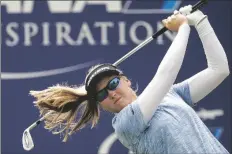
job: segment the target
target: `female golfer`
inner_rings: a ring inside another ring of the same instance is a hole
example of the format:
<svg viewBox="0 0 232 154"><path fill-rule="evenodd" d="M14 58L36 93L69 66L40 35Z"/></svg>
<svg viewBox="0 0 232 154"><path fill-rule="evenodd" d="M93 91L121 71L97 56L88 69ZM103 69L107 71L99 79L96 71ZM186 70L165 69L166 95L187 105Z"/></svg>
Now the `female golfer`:
<svg viewBox="0 0 232 154"><path fill-rule="evenodd" d="M99 108L101 107L105 110L116 114L111 122L118 138L123 145L132 151L139 154L164 153L174 153L178 154L189 153L224 153L229 153L213 135L191 107L212 91L216 87L229 75L229 71L227 59L225 52L218 39L206 16L199 10L190 15L191 5L181 9L189 10L183 15L177 11L171 16L164 20L163 23L170 31L178 31L175 38L159 66L157 71L153 78L141 94L137 96L135 91L131 87L131 83L121 70L110 64L103 64L92 67L86 76L85 85L78 88L59 85L51 87L42 91L33 91L29 92L36 98L35 104L43 115L51 110L54 112L45 118L45 128L52 130L55 133L65 133L64 141L67 141L68 136L81 129L91 121L93 128L98 122L100 114ZM190 33L190 25L194 25L202 42L207 60L208 67L192 77L178 84L173 84L181 67L185 53Z"/></svg>

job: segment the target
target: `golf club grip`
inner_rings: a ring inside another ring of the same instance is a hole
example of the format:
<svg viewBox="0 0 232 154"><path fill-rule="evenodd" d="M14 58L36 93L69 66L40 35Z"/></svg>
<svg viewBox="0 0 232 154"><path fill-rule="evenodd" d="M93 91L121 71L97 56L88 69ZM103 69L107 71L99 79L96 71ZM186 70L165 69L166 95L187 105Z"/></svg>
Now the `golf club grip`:
<svg viewBox="0 0 232 154"><path fill-rule="evenodd" d="M207 4L207 0L202 0L200 1L193 6L192 9L191 13L193 13L194 12L205 4ZM153 39L155 39L162 34L168 30L166 27L164 27L158 31L154 34L152 36Z"/></svg>

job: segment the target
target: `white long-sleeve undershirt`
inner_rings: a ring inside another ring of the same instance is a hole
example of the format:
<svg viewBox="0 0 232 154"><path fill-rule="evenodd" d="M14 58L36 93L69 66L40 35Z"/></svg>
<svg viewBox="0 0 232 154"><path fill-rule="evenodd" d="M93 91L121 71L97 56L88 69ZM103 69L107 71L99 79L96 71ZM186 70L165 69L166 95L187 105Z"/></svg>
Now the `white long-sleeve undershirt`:
<svg viewBox="0 0 232 154"><path fill-rule="evenodd" d="M167 93L170 88L173 84L176 78L181 66L185 53L188 41L190 30L189 26L186 24L181 26L176 37L173 42L161 63L156 74L137 100L144 118L145 122L148 122L151 118L156 110L159 104ZM223 48L216 35L207 18L202 21L196 27L197 31L202 42L207 61L208 67L204 70L198 73L187 80L189 84L190 92L191 97L194 104L203 98L219 85L230 73L227 58Z"/></svg>
<svg viewBox="0 0 232 154"><path fill-rule="evenodd" d="M227 58L223 48L216 35L207 18L204 19L204 20L199 23L196 27L196 29L202 42L207 61L207 63L208 67L204 70L200 72L192 77L188 79L188 81L190 89L190 94L193 102L195 103L202 99L203 98L219 85L229 74L229 68Z"/></svg>
<svg viewBox="0 0 232 154"><path fill-rule="evenodd" d="M176 36L159 66L157 71L155 75L151 81L141 94L139 96L137 100L144 118L145 122L149 121L156 110L159 104L167 93L175 81L182 64L188 42L188 40L190 32L190 28L188 24L184 24L182 25L181 25Z"/></svg>

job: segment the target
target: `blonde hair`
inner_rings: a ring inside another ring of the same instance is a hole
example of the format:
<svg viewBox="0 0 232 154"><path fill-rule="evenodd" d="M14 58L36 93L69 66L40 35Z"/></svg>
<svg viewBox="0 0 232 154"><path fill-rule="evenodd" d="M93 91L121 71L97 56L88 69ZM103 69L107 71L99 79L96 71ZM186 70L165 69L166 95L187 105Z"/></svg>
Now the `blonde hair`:
<svg viewBox="0 0 232 154"><path fill-rule="evenodd" d="M90 122L92 123L92 129L98 123L100 115L100 108L97 101L91 96L88 96L84 85L76 86L70 87L72 86L56 84L57 85L49 87L46 89L39 91L30 91L30 95L36 98L34 102L35 106L40 110L40 116L45 116L44 123L45 121L45 128L49 130L54 134L60 134L64 135L63 142L66 142L69 136L75 132L83 128ZM89 74L93 70L101 65L99 64L90 68L87 74Z"/></svg>
<svg viewBox="0 0 232 154"><path fill-rule="evenodd" d="M65 85L58 85L53 86L41 91L30 91L30 95L34 96L36 99L34 102L35 106L39 109L41 117L50 112L45 118L45 128L49 130L54 134L64 134L63 142L66 142L69 136L73 134L74 132L79 130L83 128L90 121L92 121L92 128L98 123L99 117L99 107L96 102L92 101L88 98L87 93L84 88L84 86L74 87L69 86Z"/></svg>
<svg viewBox="0 0 232 154"><path fill-rule="evenodd" d="M30 91L29 94L35 98L34 104L38 108L40 112L40 116L45 116L44 123L45 121L45 129L49 130L54 134L59 134L64 135L63 142L66 142L69 136L75 132L83 128L90 122L92 123L92 128L97 125L100 115L100 111L99 106L95 100L87 95L87 91L85 89L85 85L76 86L72 86L57 84L57 85L49 87L46 89L39 91ZM89 69L87 74L100 65L99 64L94 66Z"/></svg>

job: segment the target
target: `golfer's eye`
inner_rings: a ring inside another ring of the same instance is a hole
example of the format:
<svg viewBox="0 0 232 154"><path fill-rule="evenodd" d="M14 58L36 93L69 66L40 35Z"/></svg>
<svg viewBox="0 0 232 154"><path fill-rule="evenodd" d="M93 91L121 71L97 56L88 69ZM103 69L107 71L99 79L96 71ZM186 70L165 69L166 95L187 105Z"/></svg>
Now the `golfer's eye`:
<svg viewBox="0 0 232 154"><path fill-rule="evenodd" d="M107 90L103 89L104 90L99 91L96 96L96 100L99 102L102 102L108 95L108 94Z"/></svg>
<svg viewBox="0 0 232 154"><path fill-rule="evenodd" d="M117 77L115 78L114 78L109 82L108 87L109 90L115 90L119 84L120 80L121 79Z"/></svg>

